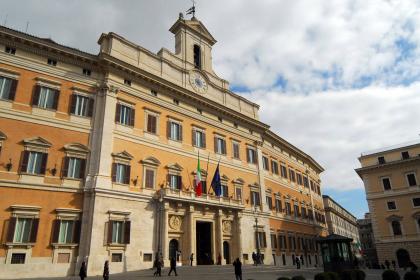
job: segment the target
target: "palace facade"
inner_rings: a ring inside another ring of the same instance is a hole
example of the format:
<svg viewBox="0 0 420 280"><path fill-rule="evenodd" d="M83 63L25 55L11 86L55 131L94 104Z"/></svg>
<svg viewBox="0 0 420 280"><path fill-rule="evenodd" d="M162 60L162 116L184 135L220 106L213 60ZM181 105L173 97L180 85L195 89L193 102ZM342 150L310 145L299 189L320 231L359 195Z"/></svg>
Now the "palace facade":
<svg viewBox="0 0 420 280"><path fill-rule="evenodd" d="M102 34L99 39L100 51L95 55L4 27L0 28L0 276L4 278L74 275L84 260L88 263L88 276L101 274L105 259L109 260L111 273L150 268L155 258L161 254L166 264L172 256L181 264L189 263L190 254L194 253L194 265L211 264L221 257L224 265L238 257L245 263L252 262L251 253L260 251L265 264L292 266L296 257L302 257L305 266L320 265L321 260L315 238L327 234L319 176L323 169L315 160L271 131L269 126L258 120L259 106L229 90L229 82L216 75L212 68L212 48L216 41L203 24L194 17L188 21L181 16L169 30L175 35L175 53L163 48L156 54L114 33ZM209 185L219 161L223 195L217 198ZM193 183L199 153L204 193L199 197L195 195Z"/></svg>
<svg viewBox="0 0 420 280"><path fill-rule="evenodd" d="M390 262L395 261L398 267L407 267L410 261L420 266L420 186L419 182L420 162L420 141L403 144L364 153L359 158L361 165L356 171L364 183L368 203L374 238L379 263L383 265L386 260Z"/></svg>

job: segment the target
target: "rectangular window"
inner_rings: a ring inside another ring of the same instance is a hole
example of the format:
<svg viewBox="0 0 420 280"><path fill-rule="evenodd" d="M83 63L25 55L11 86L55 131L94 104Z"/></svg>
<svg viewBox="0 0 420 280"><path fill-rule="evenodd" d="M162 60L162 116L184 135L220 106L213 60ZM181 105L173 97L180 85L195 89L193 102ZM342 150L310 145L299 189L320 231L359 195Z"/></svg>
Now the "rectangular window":
<svg viewBox="0 0 420 280"><path fill-rule="evenodd" d="M386 162L384 157L383 156L379 156L381 157L378 157L378 163L381 164L385 164Z"/></svg>
<svg viewBox="0 0 420 280"><path fill-rule="evenodd" d="M72 95L71 104L71 114L78 116L88 117L92 117L94 100L91 98L85 96L74 94Z"/></svg>
<svg viewBox="0 0 420 280"><path fill-rule="evenodd" d="M285 202L285 210L287 215L290 215L291 213L291 206L289 202Z"/></svg>
<svg viewBox="0 0 420 280"><path fill-rule="evenodd" d="M60 225L59 234L58 243L63 244L69 244L73 242L74 222L75 221L69 220L61 220Z"/></svg>
<svg viewBox="0 0 420 280"><path fill-rule="evenodd" d="M266 242L266 236L265 232L256 232L256 245L259 245L256 247L265 248L267 247Z"/></svg>
<svg viewBox="0 0 420 280"><path fill-rule="evenodd" d="M31 218L17 218L16 221L14 233L13 242L16 243L26 243L30 242L30 237L32 226L33 219Z"/></svg>
<svg viewBox="0 0 420 280"><path fill-rule="evenodd" d="M87 76L91 76L91 70L89 69L84 68L82 71L83 73L83 75Z"/></svg>
<svg viewBox="0 0 420 280"><path fill-rule="evenodd" d="M225 139L224 139L220 137L215 137L214 142L215 140L215 153L220 154L226 155L226 143Z"/></svg>
<svg viewBox="0 0 420 280"><path fill-rule="evenodd" d="M233 158L238 159L240 159L240 152L239 154L240 148L240 144L237 142L233 141L232 144Z"/></svg>
<svg viewBox="0 0 420 280"><path fill-rule="evenodd" d="M16 48L7 46L5 48L5 52L9 54L14 55L16 54Z"/></svg>
<svg viewBox="0 0 420 280"><path fill-rule="evenodd" d="M127 79L124 79L124 84L128 86L131 86L132 83L131 80Z"/></svg>
<svg viewBox="0 0 420 280"><path fill-rule="evenodd" d="M17 84L17 80L15 80L3 77L0 76L0 99L7 100L14 100Z"/></svg>
<svg viewBox="0 0 420 280"><path fill-rule="evenodd" d="M153 189L155 184L154 185L155 177L155 171L150 169L146 169L145 172L145 182L144 186L145 188L149 188Z"/></svg>
<svg viewBox="0 0 420 280"><path fill-rule="evenodd" d="M206 146L206 137L205 132L201 130L193 129L192 134L192 138L193 136L192 142L195 147L201 148L205 148Z"/></svg>
<svg viewBox="0 0 420 280"><path fill-rule="evenodd" d="M22 163L22 167L21 168L22 172L30 174L45 174L45 168L48 155L44 153L38 152L29 151L25 151L23 155Z"/></svg>
<svg viewBox="0 0 420 280"><path fill-rule="evenodd" d="M300 185L303 185L302 175L299 173L296 174L297 179L297 183Z"/></svg>
<svg viewBox="0 0 420 280"><path fill-rule="evenodd" d="M409 187L410 186L417 186L416 178L414 173L411 173L406 175Z"/></svg>
<svg viewBox="0 0 420 280"><path fill-rule="evenodd" d="M149 133L156 134L157 132L157 116L149 114L147 114L147 132Z"/></svg>
<svg viewBox="0 0 420 280"><path fill-rule="evenodd" d="M227 198L229 196L228 193L228 186L226 185L222 185L221 188L222 186L221 191L221 196Z"/></svg>
<svg viewBox="0 0 420 280"><path fill-rule="evenodd" d="M157 97L158 93L156 90L151 90L151 95L152 95L156 97Z"/></svg>
<svg viewBox="0 0 420 280"><path fill-rule="evenodd" d="M169 184L171 189L181 190L182 186L182 177L178 175L169 174Z"/></svg>
<svg viewBox="0 0 420 280"><path fill-rule="evenodd" d="M419 207L420 205L420 197L416 197L418 198L414 198L412 199L413 203L414 208L415 207Z"/></svg>
<svg viewBox="0 0 420 280"><path fill-rule="evenodd" d="M168 132L168 138L172 140L178 141L182 141L182 125L179 123L171 121L168 121L168 127L169 125Z"/></svg>
<svg viewBox="0 0 420 280"><path fill-rule="evenodd" d="M263 169L269 171L269 161L267 157L265 156L262 157L263 161Z"/></svg>
<svg viewBox="0 0 420 280"><path fill-rule="evenodd" d="M123 242L123 228L124 222L122 221L112 221L112 243L115 244L122 244Z"/></svg>
<svg viewBox="0 0 420 280"><path fill-rule="evenodd" d="M129 184L130 180L130 165L123 164L119 163L113 163L112 177L113 181L113 182L123 184Z"/></svg>
<svg viewBox="0 0 420 280"><path fill-rule="evenodd" d="M52 66L56 66L57 64L57 60L49 58L47 60L47 64Z"/></svg>
<svg viewBox="0 0 420 280"><path fill-rule="evenodd" d="M289 177L292 182L296 182L295 173L292 169L289 169Z"/></svg>
<svg viewBox="0 0 420 280"><path fill-rule="evenodd" d="M395 201L388 201L387 204L388 210L396 210L396 205Z"/></svg>
<svg viewBox="0 0 420 280"><path fill-rule="evenodd" d="M272 201L272 197L270 196L266 196L266 200L268 208L271 210L273 209Z"/></svg>
<svg viewBox="0 0 420 280"><path fill-rule="evenodd" d="M111 258L111 262L122 262L122 253L112 253Z"/></svg>
<svg viewBox="0 0 420 280"><path fill-rule="evenodd" d="M391 183L389 178L382 178L382 182L384 190L391 190Z"/></svg>
<svg viewBox="0 0 420 280"><path fill-rule="evenodd" d="M282 177L287 179L287 170L286 166L282 165L281 166L281 175Z"/></svg>
<svg viewBox="0 0 420 280"><path fill-rule="evenodd" d="M272 173L278 175L279 173L278 163L276 161L272 160L271 161L271 165Z"/></svg>
<svg viewBox="0 0 420 280"><path fill-rule="evenodd" d="M115 121L120 124L130 126L134 126L135 111L134 108L118 103L117 102L116 112L116 116Z"/></svg>
<svg viewBox="0 0 420 280"><path fill-rule="evenodd" d="M409 153L408 151L405 151L401 153L402 157L402 159L409 159L410 158Z"/></svg>
<svg viewBox="0 0 420 280"><path fill-rule="evenodd" d="M71 178L79 179L84 177L85 165L85 159L78 158L72 157L67 157L65 158L64 171L64 177Z"/></svg>
<svg viewBox="0 0 420 280"><path fill-rule="evenodd" d="M282 204L280 199L276 198L275 201L276 212L282 212Z"/></svg>
<svg viewBox="0 0 420 280"><path fill-rule="evenodd" d="M247 162L249 163L256 164L257 162L257 157L256 150L251 148L247 148Z"/></svg>
<svg viewBox="0 0 420 280"><path fill-rule="evenodd" d="M298 205L294 205L294 216L297 217L300 215L299 210L299 206Z"/></svg>
<svg viewBox="0 0 420 280"><path fill-rule="evenodd" d="M303 183L305 188L309 188L308 178L305 176L303 176Z"/></svg>
<svg viewBox="0 0 420 280"><path fill-rule="evenodd" d="M271 239L271 245L272 249L276 249L277 247L277 239L275 234L272 234L270 235Z"/></svg>
<svg viewBox="0 0 420 280"><path fill-rule="evenodd" d="M237 201L238 200L242 200L242 188L240 187L236 187L235 191L236 190L235 194L236 196Z"/></svg>
<svg viewBox="0 0 420 280"><path fill-rule="evenodd" d="M143 255L143 262L151 262L152 260L152 254L150 253L146 253L144 254Z"/></svg>
<svg viewBox="0 0 420 280"><path fill-rule="evenodd" d="M301 212L302 216L301 214L302 218L306 219L307 217L307 212L305 207L301 207Z"/></svg>
<svg viewBox="0 0 420 280"><path fill-rule="evenodd" d="M259 192L253 191L250 192L251 204L253 206L260 206L261 204L260 200L260 196Z"/></svg>
<svg viewBox="0 0 420 280"><path fill-rule="evenodd" d="M57 108L58 103L59 91L57 90L42 86L37 86L33 97L33 105L34 105L40 108L47 109L51 109L56 110Z"/></svg>
<svg viewBox="0 0 420 280"><path fill-rule="evenodd" d="M25 262L26 254L24 253L12 253L11 262L11 264L24 264Z"/></svg>

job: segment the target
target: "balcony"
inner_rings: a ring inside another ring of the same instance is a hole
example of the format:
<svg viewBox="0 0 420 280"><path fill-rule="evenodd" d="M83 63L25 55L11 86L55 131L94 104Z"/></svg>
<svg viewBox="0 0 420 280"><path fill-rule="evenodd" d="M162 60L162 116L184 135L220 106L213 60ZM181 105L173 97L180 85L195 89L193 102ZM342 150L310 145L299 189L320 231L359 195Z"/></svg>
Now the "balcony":
<svg viewBox="0 0 420 280"><path fill-rule="evenodd" d="M159 191L163 199L175 201L186 202L196 204L221 207L235 209L244 209L245 207L241 200L236 199L229 197L219 197L212 195L206 194L202 194L199 198L194 191L186 191L168 188L163 188ZM159 192L156 194L159 195Z"/></svg>

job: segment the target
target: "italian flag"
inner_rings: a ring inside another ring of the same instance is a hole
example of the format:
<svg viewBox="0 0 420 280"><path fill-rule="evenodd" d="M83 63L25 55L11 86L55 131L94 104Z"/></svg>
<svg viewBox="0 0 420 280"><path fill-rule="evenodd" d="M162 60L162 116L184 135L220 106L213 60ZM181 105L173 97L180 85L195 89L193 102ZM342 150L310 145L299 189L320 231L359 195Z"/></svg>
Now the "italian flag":
<svg viewBox="0 0 420 280"><path fill-rule="evenodd" d="M197 169L195 179L195 190L196 196L201 196L202 192L202 182L201 173L200 162L199 155L198 153L198 158Z"/></svg>

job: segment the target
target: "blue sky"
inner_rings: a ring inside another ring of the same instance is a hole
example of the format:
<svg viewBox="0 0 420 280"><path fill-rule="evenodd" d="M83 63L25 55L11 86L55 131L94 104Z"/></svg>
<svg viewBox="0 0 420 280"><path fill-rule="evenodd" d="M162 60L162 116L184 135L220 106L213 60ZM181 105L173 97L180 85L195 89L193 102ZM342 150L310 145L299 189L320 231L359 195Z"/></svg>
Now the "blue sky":
<svg viewBox="0 0 420 280"><path fill-rule="evenodd" d="M270 125L272 130L316 159L326 170L322 175L323 190L360 218L367 209L362 181L353 170L360 166L357 158L364 151L418 139L420 131L420 84L418 80L420 73L420 2L413 0L303 0L290 1L248 0L245 6L243 0L211 1L197 0L197 15L218 41L214 47L212 57L215 74L229 81L233 91L260 104L260 119ZM50 37L57 42L94 53L98 52L97 40L102 32L114 32L156 53L161 47L174 50L174 37L168 30L178 17L178 13L187 10L192 3L188 0L164 1L131 0L119 1L114 0L66 1L66 9L62 9L62 1L44 0L41 6L38 1L15 0L2 3L0 22L4 23L7 15L7 26L24 31L29 21L28 32L41 37Z"/></svg>

